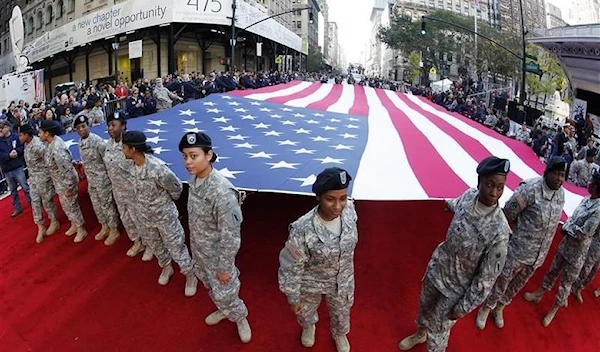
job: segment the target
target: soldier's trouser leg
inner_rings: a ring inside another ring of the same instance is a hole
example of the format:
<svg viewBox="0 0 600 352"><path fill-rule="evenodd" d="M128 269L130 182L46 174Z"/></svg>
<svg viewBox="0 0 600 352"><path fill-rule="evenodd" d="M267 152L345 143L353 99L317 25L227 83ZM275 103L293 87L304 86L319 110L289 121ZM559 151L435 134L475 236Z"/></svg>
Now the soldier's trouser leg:
<svg viewBox="0 0 600 352"><path fill-rule="evenodd" d="M450 333L452 328L456 322L447 318L461 297L448 298L442 295L438 301L432 313L427 330L427 352L445 352L447 347Z"/></svg>
<svg viewBox="0 0 600 352"><path fill-rule="evenodd" d="M179 266L182 274L186 276L194 271L194 266L193 262L185 242L185 235L184 230L176 215L175 215L169 219L171 221L160 222L156 223L156 228L164 245L170 256Z"/></svg>
<svg viewBox="0 0 600 352"><path fill-rule="evenodd" d="M204 266L205 273L200 275L204 284L209 290L209 296L217 308L231 321L237 323L248 316L248 311L244 301L239 298L239 293L241 285L241 281L239 279L239 269L233 265L226 271L232 276L229 283L225 285L221 284L217 278L217 271L209 269L209 267L216 267L212 265Z"/></svg>
<svg viewBox="0 0 600 352"><path fill-rule="evenodd" d="M428 326L439 300L444 297L426 277L422 281L422 286L419 300L417 317L415 322L418 329L423 330L427 329Z"/></svg>
<svg viewBox="0 0 600 352"><path fill-rule="evenodd" d="M41 198L37 191L36 187L31 187L30 190L30 194L32 202L31 204L34 223L38 225L43 225L43 203Z"/></svg>
<svg viewBox="0 0 600 352"><path fill-rule="evenodd" d="M329 311L331 323L330 322L332 336L342 336L348 334L350 330L350 312L354 299L354 294L348 295L340 295L336 293L326 294L326 300Z"/></svg>
<svg viewBox="0 0 600 352"><path fill-rule="evenodd" d="M53 188L52 188L40 194L38 190L38 196L40 197L43 207L48 215L49 219L57 219L58 217L58 213L54 199L55 192Z"/></svg>
<svg viewBox="0 0 600 352"><path fill-rule="evenodd" d="M594 278L600 269L600 259L593 255L588 254L586 260L578 278L577 282L573 284L573 289L580 290L585 289Z"/></svg>
<svg viewBox="0 0 600 352"><path fill-rule="evenodd" d="M164 243L162 239L158 229L154 227L145 227L140 229L144 234L143 239L144 244L150 248L157 259L160 267L163 268L170 264L172 260L171 256Z"/></svg>
<svg viewBox="0 0 600 352"><path fill-rule="evenodd" d="M135 241L141 239L141 234L129 212L128 207L124 201L115 199L117 208L120 215L120 219L127 233L127 234L131 241Z"/></svg>
<svg viewBox="0 0 600 352"><path fill-rule="evenodd" d="M545 275L542 282L542 288L546 291L550 291L559 275L563 272L567 263L562 254L557 252L553 260L549 271Z"/></svg>
<svg viewBox="0 0 600 352"><path fill-rule="evenodd" d="M84 223L84 221L78 201L78 197L77 188L73 188L71 195L59 194L59 200L64 211L69 221L77 227L81 227Z"/></svg>
<svg viewBox="0 0 600 352"><path fill-rule="evenodd" d="M570 264L571 263L566 263L562 277L560 283L556 297L556 304L564 307L567 303L568 296L570 295L572 286L577 280L581 271L581 267L576 267Z"/></svg>
<svg viewBox="0 0 600 352"><path fill-rule="evenodd" d="M100 223L106 225L110 228L118 228L118 216L116 206L112 195L112 191L110 187L88 187L88 191L94 211Z"/></svg>
<svg viewBox="0 0 600 352"><path fill-rule="evenodd" d="M317 310L321 302L322 294L301 293L301 298L300 303L301 309L297 316L297 320L300 326L304 328L315 324L318 322L319 318Z"/></svg>
<svg viewBox="0 0 600 352"><path fill-rule="evenodd" d="M499 277L498 277L490 295L484 304L491 309L495 309L498 303L505 306L511 303L512 300L525 285L534 273L534 268L531 266L525 265L510 257L509 257Z"/></svg>

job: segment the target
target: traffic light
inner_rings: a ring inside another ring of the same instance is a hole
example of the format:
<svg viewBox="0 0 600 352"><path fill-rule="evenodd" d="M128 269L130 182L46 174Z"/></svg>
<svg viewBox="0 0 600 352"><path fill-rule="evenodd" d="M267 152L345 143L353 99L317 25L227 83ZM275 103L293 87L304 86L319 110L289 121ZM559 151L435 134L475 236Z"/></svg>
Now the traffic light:
<svg viewBox="0 0 600 352"><path fill-rule="evenodd" d="M309 23L312 24L314 23L314 16L312 12L313 11L309 11Z"/></svg>
<svg viewBox="0 0 600 352"><path fill-rule="evenodd" d="M426 24L424 20L425 19L422 19L421 28L421 34L424 35L426 34Z"/></svg>

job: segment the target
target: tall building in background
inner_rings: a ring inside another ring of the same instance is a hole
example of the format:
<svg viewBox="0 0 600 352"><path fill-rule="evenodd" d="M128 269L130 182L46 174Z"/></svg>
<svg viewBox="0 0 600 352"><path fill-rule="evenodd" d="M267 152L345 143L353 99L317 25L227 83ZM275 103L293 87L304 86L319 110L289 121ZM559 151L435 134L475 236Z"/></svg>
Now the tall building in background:
<svg viewBox="0 0 600 352"><path fill-rule="evenodd" d="M332 59L331 55L329 51L330 46L329 39L329 34L328 30L329 26L329 8L326 0L319 0L318 2L323 18L324 28L322 29L324 33L324 41L322 51L324 59L328 62Z"/></svg>
<svg viewBox="0 0 600 352"><path fill-rule="evenodd" d="M496 27L500 26L501 19L499 2L505 0L397 0L395 1L397 11L414 18L420 18L420 16L440 10L450 11L463 16L473 16L477 8L477 15L478 19Z"/></svg>
<svg viewBox="0 0 600 352"><path fill-rule="evenodd" d="M319 3L315 0L292 0L292 5L295 9L310 7L311 11L303 11L295 12L292 21L293 31L303 39L303 47L313 46L311 47L318 49L319 32L318 23L318 14L320 11ZM310 13L312 13L313 19L312 23L310 23Z"/></svg>
<svg viewBox="0 0 600 352"><path fill-rule="evenodd" d="M278 14L292 10L293 0L242 0L251 4L255 7L261 9L265 14L270 15ZM274 19L283 25L288 29L293 30L293 13L287 14L275 17Z"/></svg>
<svg viewBox="0 0 600 352"><path fill-rule="evenodd" d="M525 28L526 30L541 29L546 28L546 11L545 0L499 0L500 6L501 21L500 26L503 30L509 31L520 35L521 31L521 27L520 2L522 2Z"/></svg>
<svg viewBox="0 0 600 352"><path fill-rule="evenodd" d="M596 24L600 23L600 0L574 0L570 8L569 21L570 25Z"/></svg>
<svg viewBox="0 0 600 352"><path fill-rule="evenodd" d="M567 26L568 24L563 20L562 13L560 8L550 3L546 3L546 26L548 29Z"/></svg>
<svg viewBox="0 0 600 352"><path fill-rule="evenodd" d="M332 68L341 68L341 64L339 55L340 53L339 47L338 32L338 27L336 22L327 22L325 26L329 37L325 41L327 45L324 49L328 54L329 63Z"/></svg>
<svg viewBox="0 0 600 352"><path fill-rule="evenodd" d="M0 57L3 57L0 60L0 76L7 73L14 71L15 62L11 55L9 55L12 51L12 45L10 41L9 28L9 21L12 15L12 11L17 2L16 0L0 0Z"/></svg>

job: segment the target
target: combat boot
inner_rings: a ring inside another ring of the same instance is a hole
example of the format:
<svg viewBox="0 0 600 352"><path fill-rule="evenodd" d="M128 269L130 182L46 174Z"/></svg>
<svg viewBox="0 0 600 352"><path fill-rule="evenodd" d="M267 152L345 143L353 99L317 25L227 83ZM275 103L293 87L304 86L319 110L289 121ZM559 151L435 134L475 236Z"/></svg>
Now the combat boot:
<svg viewBox="0 0 600 352"><path fill-rule="evenodd" d="M197 287L198 281L194 273L187 275L186 279L185 292L185 296L187 297L191 297L195 295L197 291Z"/></svg>
<svg viewBox="0 0 600 352"><path fill-rule="evenodd" d="M248 320L244 317L242 320L236 323L238 332L240 339L243 343L247 343L250 342L251 338L251 329Z"/></svg>
<svg viewBox="0 0 600 352"><path fill-rule="evenodd" d="M505 306L503 305L497 305L495 309L493 310L492 315L494 319L494 322L497 328L501 329L504 327L503 310Z"/></svg>
<svg viewBox="0 0 600 352"><path fill-rule="evenodd" d="M168 284L171 276L174 274L174 270L171 263L170 263L164 267L159 277L158 281L159 285L163 285L163 286Z"/></svg>
<svg viewBox="0 0 600 352"><path fill-rule="evenodd" d="M539 303L543 297L544 293L545 293L543 289L538 289L537 291L533 292L528 292L524 294L524 299L527 301L535 303Z"/></svg>
<svg viewBox="0 0 600 352"><path fill-rule="evenodd" d="M485 329L488 317L491 310L490 308L484 305L480 309L477 315L476 322L476 326L479 330L483 330Z"/></svg>
<svg viewBox="0 0 600 352"><path fill-rule="evenodd" d="M101 224L101 229L99 233L94 236L96 237L94 237L96 241L100 241L105 239L108 236L109 230L108 226L105 224Z"/></svg>
<svg viewBox="0 0 600 352"><path fill-rule="evenodd" d="M75 238L74 237L74 242L77 243L79 243L83 241L83 240L88 234L87 230L82 226L79 227L78 226L76 232L77 234Z"/></svg>
<svg viewBox="0 0 600 352"><path fill-rule="evenodd" d="M116 228L110 228L109 230L109 234L104 243L105 246L110 246L114 244L119 238L120 237L120 233L118 229Z"/></svg>
<svg viewBox="0 0 600 352"><path fill-rule="evenodd" d="M598 289L594 291L594 295L596 298L600 297L600 289Z"/></svg>
<svg viewBox="0 0 600 352"><path fill-rule="evenodd" d="M43 241L44 237L46 234L46 229L43 224L38 224L38 231L36 239L36 243L40 243Z"/></svg>
<svg viewBox="0 0 600 352"><path fill-rule="evenodd" d="M559 309L560 308L559 305L555 304L554 304L551 309L548 313L544 318L542 324L544 327L548 327L551 323Z"/></svg>
<svg viewBox="0 0 600 352"><path fill-rule="evenodd" d="M74 235L77 231L77 226L71 222L69 229L65 232L66 237L67 236L71 236Z"/></svg>
<svg viewBox="0 0 600 352"><path fill-rule="evenodd" d="M205 319L205 324L211 326L216 325L220 322L226 318L226 315L224 314L219 310L218 310L208 315Z"/></svg>
<svg viewBox="0 0 600 352"><path fill-rule="evenodd" d="M399 343L398 348L401 350L409 350L413 348L415 346L419 344L425 343L427 340L427 335L426 331L422 331L420 330L415 333L409 336L404 339Z"/></svg>
<svg viewBox="0 0 600 352"><path fill-rule="evenodd" d="M303 328L301 336L301 342L304 347L313 347L315 342L315 333L316 327L314 324Z"/></svg>
<svg viewBox="0 0 600 352"><path fill-rule="evenodd" d="M127 251L126 255L130 257L134 257L145 249L140 239L139 239L135 241L131 248Z"/></svg>
<svg viewBox="0 0 600 352"><path fill-rule="evenodd" d="M56 219L50 219L51 221L49 226L45 234L47 236L53 235L60 227L60 224L58 220Z"/></svg>
<svg viewBox="0 0 600 352"><path fill-rule="evenodd" d="M349 352L350 350L350 346L346 335L343 335L339 336L334 336L333 338L335 342L336 346L337 352Z"/></svg>
<svg viewBox="0 0 600 352"><path fill-rule="evenodd" d="M142 256L142 261L147 262L148 262L152 260L154 256L153 251L149 248L151 247L146 246Z"/></svg>

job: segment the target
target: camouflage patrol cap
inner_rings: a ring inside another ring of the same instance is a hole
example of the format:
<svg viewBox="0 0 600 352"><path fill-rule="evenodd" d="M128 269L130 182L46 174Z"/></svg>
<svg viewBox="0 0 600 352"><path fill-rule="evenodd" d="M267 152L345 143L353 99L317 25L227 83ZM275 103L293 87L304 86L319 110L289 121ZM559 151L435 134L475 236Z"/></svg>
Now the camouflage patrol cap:
<svg viewBox="0 0 600 352"><path fill-rule="evenodd" d="M505 175L509 172L510 168L510 161L507 159L501 159L495 156L490 156L481 161L477 167L476 171L478 175L483 176L494 174Z"/></svg>
<svg viewBox="0 0 600 352"><path fill-rule="evenodd" d="M345 169L334 167L332 168L328 168L321 172L317 177L315 181L312 186L312 190L317 196L331 190L337 190L346 189L349 185L352 178Z"/></svg>

